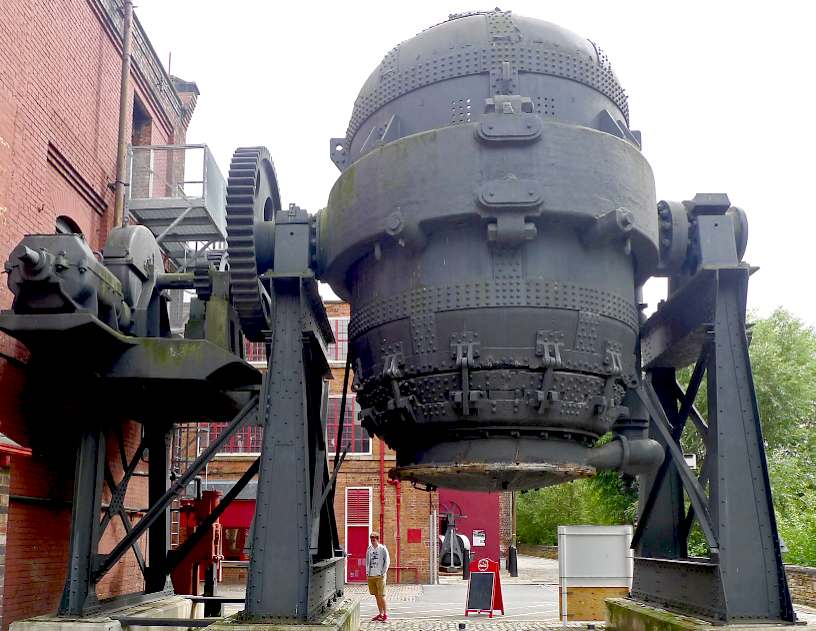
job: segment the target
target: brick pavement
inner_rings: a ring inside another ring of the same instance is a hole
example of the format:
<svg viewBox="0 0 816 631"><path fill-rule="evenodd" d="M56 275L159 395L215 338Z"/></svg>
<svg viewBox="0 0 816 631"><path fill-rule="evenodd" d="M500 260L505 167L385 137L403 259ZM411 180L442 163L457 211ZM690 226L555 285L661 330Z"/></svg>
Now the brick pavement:
<svg viewBox="0 0 816 631"><path fill-rule="evenodd" d="M569 623L563 626L560 622L503 620L499 617L489 620L472 621L464 620L464 631L554 631L565 628L588 629L587 623ZM360 629L367 631L376 629L398 631L459 631L460 620L438 619L425 618L427 619L400 619L390 620L386 623L370 622L363 622ZM597 624L594 628L603 630L604 624Z"/></svg>
<svg viewBox="0 0 816 631"><path fill-rule="evenodd" d="M421 597L423 593L424 586L420 585L406 584L400 584L396 585L387 585L387 597L389 601L408 602L414 601ZM345 596L358 599L362 599L369 596L367 584L358 583L356 584L346 584L345 589Z"/></svg>

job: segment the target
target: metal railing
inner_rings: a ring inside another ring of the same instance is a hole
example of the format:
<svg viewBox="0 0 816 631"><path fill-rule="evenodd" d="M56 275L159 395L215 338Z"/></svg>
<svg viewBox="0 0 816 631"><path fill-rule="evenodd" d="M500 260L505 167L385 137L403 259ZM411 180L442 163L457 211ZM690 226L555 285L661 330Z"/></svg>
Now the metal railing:
<svg viewBox="0 0 816 631"><path fill-rule="evenodd" d="M207 145L144 145L129 147L130 174L127 207L132 219L150 229L170 257L184 267L195 254L214 244L222 244L226 238L226 219L225 212L226 182Z"/></svg>

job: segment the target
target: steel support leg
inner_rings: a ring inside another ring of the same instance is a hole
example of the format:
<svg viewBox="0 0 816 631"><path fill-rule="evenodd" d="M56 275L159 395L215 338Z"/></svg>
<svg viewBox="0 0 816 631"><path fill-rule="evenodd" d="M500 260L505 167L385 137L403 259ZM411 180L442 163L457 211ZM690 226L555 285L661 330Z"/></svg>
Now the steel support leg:
<svg viewBox="0 0 816 631"><path fill-rule="evenodd" d="M716 301L713 355L708 366L709 423L711 470L710 509L713 523L718 530L720 570L730 618L756 620L793 620L794 616L782 560L748 349L744 320L748 272L724 271L719 274Z"/></svg>
<svg viewBox="0 0 816 631"><path fill-rule="evenodd" d="M337 596L337 573L342 571L341 558L335 556L336 534L332 507L318 506L329 477L326 456L324 429L320 414L322 390L322 374L316 367L325 363L325 358L313 356L317 349L309 341L304 313L308 308L303 293L303 281L299 278L275 280L275 314L271 334L271 352L262 390L261 410L263 414L264 432L253 534L253 542L247 587L246 611L253 616L305 621L328 605Z"/></svg>
<svg viewBox="0 0 816 631"><path fill-rule="evenodd" d="M700 324L684 341L683 351L690 349L688 339L696 339L700 357L692 378L691 391L684 396L674 382L674 365L650 366L651 384L645 384L644 391L657 439L667 446L666 471L658 471L652 486L644 485L648 492L633 542L636 549L632 597L665 608L723 623L791 622L795 619L782 560L749 357L744 317L749 270L742 266L706 271L711 280L710 304L702 305L697 320ZM704 439L707 456L699 478L692 475L679 449L680 431L689 416ZM697 519L706 537L711 553L705 558L688 558L687 548L691 519ZM705 370L710 423L706 426L693 407L693 396ZM685 514L683 490L693 505ZM674 473L680 486L673 487L669 473ZM670 360L672 348L663 355ZM673 313L671 303L666 310Z"/></svg>
<svg viewBox="0 0 816 631"><path fill-rule="evenodd" d="M148 452L148 487L149 505L155 505L169 490L169 460L170 434L166 425L145 427L145 435ZM170 511L166 510L164 514L151 524L148 530L148 554L149 564L147 569L145 591L149 593L173 589L168 574L167 559L170 543Z"/></svg>
<svg viewBox="0 0 816 631"><path fill-rule="evenodd" d="M73 505L69 549L69 562L68 573L59 609L59 616L82 616L88 608L92 608L97 604L97 600L93 575L97 557L100 524L101 500L104 475L105 453L105 438L100 428L97 426L83 431L80 441L75 472Z"/></svg>

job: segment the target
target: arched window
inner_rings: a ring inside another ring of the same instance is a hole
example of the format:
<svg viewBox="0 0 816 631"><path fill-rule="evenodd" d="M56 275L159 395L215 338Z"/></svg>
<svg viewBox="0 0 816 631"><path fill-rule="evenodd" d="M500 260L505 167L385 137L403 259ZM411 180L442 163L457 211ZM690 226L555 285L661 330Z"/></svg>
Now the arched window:
<svg viewBox="0 0 816 631"><path fill-rule="evenodd" d="M55 223L55 230L56 234L83 234L77 223L69 217L62 215L64 216L58 216Z"/></svg>

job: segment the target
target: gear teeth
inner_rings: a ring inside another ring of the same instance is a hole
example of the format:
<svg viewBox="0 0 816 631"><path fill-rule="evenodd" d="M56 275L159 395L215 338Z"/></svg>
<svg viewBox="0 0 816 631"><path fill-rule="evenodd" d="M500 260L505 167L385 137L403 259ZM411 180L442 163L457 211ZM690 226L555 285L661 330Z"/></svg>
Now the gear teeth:
<svg viewBox="0 0 816 631"><path fill-rule="evenodd" d="M268 150L263 147L238 148L234 154L229 168L226 197L227 248L229 256L232 302L238 314L245 337L252 341L264 341L263 331L270 326L264 313L256 258L254 225L263 220L264 200L257 199L256 182L261 178L269 178L268 187L275 202L275 210L280 210L276 178ZM265 161L270 168L263 168Z"/></svg>

